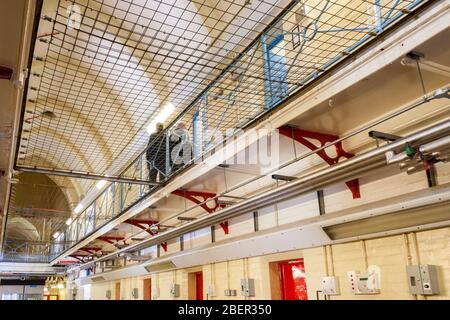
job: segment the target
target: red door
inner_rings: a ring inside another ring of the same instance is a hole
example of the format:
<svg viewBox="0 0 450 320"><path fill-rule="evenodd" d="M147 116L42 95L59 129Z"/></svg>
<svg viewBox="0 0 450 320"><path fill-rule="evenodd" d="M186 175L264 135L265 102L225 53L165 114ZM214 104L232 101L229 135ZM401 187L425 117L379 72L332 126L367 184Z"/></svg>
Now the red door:
<svg viewBox="0 0 450 320"><path fill-rule="evenodd" d="M304 263L302 259L298 260L279 262L279 266L281 278L281 282L282 296L283 300L307 300L307 293Z"/></svg>
<svg viewBox="0 0 450 320"><path fill-rule="evenodd" d="M202 272L197 272L196 275L196 300L203 300L203 276Z"/></svg>

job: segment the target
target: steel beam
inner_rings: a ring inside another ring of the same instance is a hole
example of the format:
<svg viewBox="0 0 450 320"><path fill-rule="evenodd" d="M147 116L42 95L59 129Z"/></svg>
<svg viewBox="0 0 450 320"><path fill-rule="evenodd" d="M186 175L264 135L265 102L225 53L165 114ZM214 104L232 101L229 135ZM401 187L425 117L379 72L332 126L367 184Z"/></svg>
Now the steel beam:
<svg viewBox="0 0 450 320"><path fill-rule="evenodd" d="M36 168L30 167L16 166L14 169L21 172L39 173L49 175L68 177L83 179L94 180L105 180L111 182L126 183L133 184L148 185L157 186L161 185L161 183L122 177L117 176L101 175L88 173L68 171L63 171L57 170Z"/></svg>

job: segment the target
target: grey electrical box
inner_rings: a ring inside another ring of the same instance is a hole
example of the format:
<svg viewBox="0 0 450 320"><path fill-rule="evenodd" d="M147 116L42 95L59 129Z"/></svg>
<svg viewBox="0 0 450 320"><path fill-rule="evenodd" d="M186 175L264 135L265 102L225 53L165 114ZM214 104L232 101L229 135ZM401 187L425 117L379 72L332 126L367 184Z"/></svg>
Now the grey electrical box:
<svg viewBox="0 0 450 320"><path fill-rule="evenodd" d="M240 280L241 288L241 295L247 297L254 297L255 295L255 284L254 279L249 278L245 278Z"/></svg>
<svg viewBox="0 0 450 320"><path fill-rule="evenodd" d="M437 267L434 265L415 265L413 266L407 266L406 273L407 271L408 282L410 289L411 294L416 295L435 295L440 293L437 272Z"/></svg>
<svg viewBox="0 0 450 320"><path fill-rule="evenodd" d="M111 290L107 290L106 293L106 297L109 301L111 299L112 295L112 294Z"/></svg>
<svg viewBox="0 0 450 320"><path fill-rule="evenodd" d="M170 289L170 296L173 297L179 297L180 295L180 288L179 284L171 284Z"/></svg>
<svg viewBox="0 0 450 320"><path fill-rule="evenodd" d="M139 292L138 288L133 288L132 291L132 296L134 299L138 299L138 292Z"/></svg>
<svg viewBox="0 0 450 320"><path fill-rule="evenodd" d="M226 289L224 292L225 296L237 296L237 291L233 289Z"/></svg>

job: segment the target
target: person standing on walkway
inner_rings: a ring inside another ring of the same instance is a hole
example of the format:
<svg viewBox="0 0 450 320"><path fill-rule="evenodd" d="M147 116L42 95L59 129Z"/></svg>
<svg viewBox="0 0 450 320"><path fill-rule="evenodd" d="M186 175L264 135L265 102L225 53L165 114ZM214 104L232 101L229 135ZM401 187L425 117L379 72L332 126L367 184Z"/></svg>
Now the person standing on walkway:
<svg viewBox="0 0 450 320"><path fill-rule="evenodd" d="M148 146L146 152L147 163L149 174L149 180L152 182L157 182L158 174L159 172L159 181L162 181L166 171L166 135L164 131L164 127L162 123L156 123L156 131L150 135Z"/></svg>

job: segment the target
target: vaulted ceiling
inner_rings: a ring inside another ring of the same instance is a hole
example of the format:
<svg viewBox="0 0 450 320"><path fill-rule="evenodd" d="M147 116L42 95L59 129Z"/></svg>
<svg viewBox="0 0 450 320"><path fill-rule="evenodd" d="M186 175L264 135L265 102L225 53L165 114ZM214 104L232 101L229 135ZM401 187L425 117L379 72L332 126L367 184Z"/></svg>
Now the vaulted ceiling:
<svg viewBox="0 0 450 320"><path fill-rule="evenodd" d="M145 147L148 137L146 127L166 103L172 103L176 108L168 122L188 105L225 66L229 64L284 7L288 1L269 0L249 1L181 0L147 1L108 0L104 1L90 0L64 1L44 0L33 56L21 142L17 165L25 167L33 167L90 173L114 174ZM85 192L92 184L84 180L81 185Z"/></svg>

